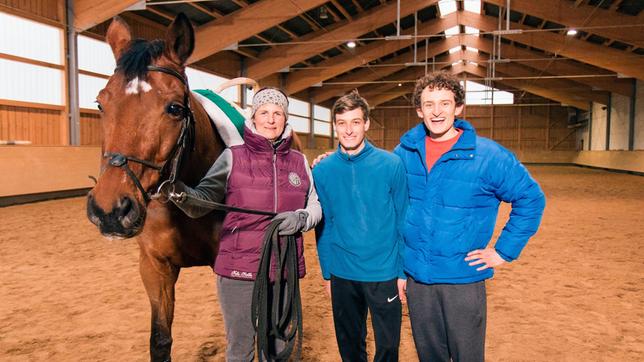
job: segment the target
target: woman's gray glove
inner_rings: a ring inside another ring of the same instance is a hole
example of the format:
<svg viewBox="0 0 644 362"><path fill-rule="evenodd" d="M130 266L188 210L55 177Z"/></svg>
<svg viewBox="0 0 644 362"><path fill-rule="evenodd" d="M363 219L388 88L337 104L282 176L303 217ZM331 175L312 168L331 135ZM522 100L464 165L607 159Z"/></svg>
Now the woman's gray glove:
<svg viewBox="0 0 644 362"><path fill-rule="evenodd" d="M273 218L273 220L282 220L282 221L278 228L279 235L292 235L303 231L306 225L306 221L308 217L308 213L305 211L291 211L280 213Z"/></svg>

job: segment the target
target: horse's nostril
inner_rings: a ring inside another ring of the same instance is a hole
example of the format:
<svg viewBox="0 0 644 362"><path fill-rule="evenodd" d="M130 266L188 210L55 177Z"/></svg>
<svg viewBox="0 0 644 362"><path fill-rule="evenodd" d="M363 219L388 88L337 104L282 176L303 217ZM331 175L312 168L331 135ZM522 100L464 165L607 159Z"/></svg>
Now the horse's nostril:
<svg viewBox="0 0 644 362"><path fill-rule="evenodd" d="M101 218L104 214L104 212L99 208L98 208L93 199L93 195L90 193L88 196L86 210L87 216L90 222L91 222L95 225L100 226L101 224Z"/></svg>
<svg viewBox="0 0 644 362"><path fill-rule="evenodd" d="M139 212L137 207L135 203L128 197L123 197L119 202L119 215L118 217L119 221L124 228L129 228L133 226L137 221L139 216Z"/></svg>
<svg viewBox="0 0 644 362"><path fill-rule="evenodd" d="M130 198L128 197L124 197L119 200L118 204L118 208L119 218L125 217L131 210L132 208L132 202Z"/></svg>

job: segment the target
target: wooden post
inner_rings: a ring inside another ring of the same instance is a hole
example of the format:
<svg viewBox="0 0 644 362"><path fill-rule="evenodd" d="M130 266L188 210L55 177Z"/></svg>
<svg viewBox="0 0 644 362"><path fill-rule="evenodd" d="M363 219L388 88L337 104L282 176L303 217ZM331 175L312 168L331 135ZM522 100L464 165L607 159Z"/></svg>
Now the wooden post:
<svg viewBox="0 0 644 362"><path fill-rule="evenodd" d="M242 87L238 87L239 96L240 102L240 107L244 110L249 103L249 101L247 98L247 86L245 85L240 86ZM247 72L246 70L247 68L245 58L241 57L240 58L240 71L239 73L240 77L245 77Z"/></svg>
<svg viewBox="0 0 644 362"><path fill-rule="evenodd" d="M494 140L494 106L492 103L491 107L490 118L490 139Z"/></svg>
<svg viewBox="0 0 644 362"><path fill-rule="evenodd" d="M315 125L314 110L314 106L312 98L309 91L308 104L309 102L309 129L308 144L308 148L316 148L315 135L314 129Z"/></svg>
<svg viewBox="0 0 644 362"><path fill-rule="evenodd" d="M66 35L65 49L66 89L66 110L67 122L64 122L68 127L65 132L68 136L63 139L64 144L80 145L80 116L78 86L78 66L77 43L77 33L74 27L74 0L67 0Z"/></svg>
<svg viewBox="0 0 644 362"><path fill-rule="evenodd" d="M593 125L593 121L592 102L590 105L590 114L588 124L588 150L591 151L592 149L592 133Z"/></svg>
<svg viewBox="0 0 644 362"><path fill-rule="evenodd" d="M547 110L547 114L546 118L547 122L546 129L545 150L549 150L550 138L550 120L551 122L550 113L550 105L547 105L546 108Z"/></svg>
<svg viewBox="0 0 644 362"><path fill-rule="evenodd" d="M610 150L610 142L611 124L612 102L612 92L610 92L608 96L608 103L606 113L606 134L605 149L606 151Z"/></svg>
<svg viewBox="0 0 644 362"><path fill-rule="evenodd" d="M466 97L467 93L467 73L463 73L464 77L463 86L464 94ZM467 105L465 105L463 109L462 118L463 119L467 119ZM462 101L465 102L465 99Z"/></svg>
<svg viewBox="0 0 644 362"><path fill-rule="evenodd" d="M518 109L518 115L517 130L518 148L521 152L522 149L521 144L521 138L522 118L522 108L524 107L519 106Z"/></svg>
<svg viewBox="0 0 644 362"><path fill-rule="evenodd" d="M635 117L636 109L637 83L637 79L632 79L632 92L630 100L629 118L628 133L628 151L634 151L635 129Z"/></svg>
<svg viewBox="0 0 644 362"><path fill-rule="evenodd" d="M332 118L330 125L330 129L331 133L329 139L329 145L328 143L329 148L333 149L335 146L335 133L334 128L333 115Z"/></svg>

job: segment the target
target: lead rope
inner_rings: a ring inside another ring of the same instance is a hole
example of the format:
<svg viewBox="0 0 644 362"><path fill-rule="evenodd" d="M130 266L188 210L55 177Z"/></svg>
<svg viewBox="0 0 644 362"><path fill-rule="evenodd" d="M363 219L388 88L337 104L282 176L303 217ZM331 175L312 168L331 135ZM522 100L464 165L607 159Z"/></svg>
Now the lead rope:
<svg viewBox="0 0 644 362"><path fill-rule="evenodd" d="M303 323L302 322L302 308L299 281L297 246L295 235L287 235L285 244L281 241L278 232L281 220L271 222L263 238L263 247L253 289L251 308L251 316L256 333L256 339L257 349L260 361L264 358L269 361L287 361L296 349L295 361L301 361ZM171 192L169 196L173 198L183 199L190 198L192 203L196 206L206 207L222 211L229 211L270 216L276 216L274 212L241 208L199 199L184 192L178 194ZM284 342L284 347L279 353L273 350L274 344L278 339ZM271 282L271 270L274 271L274 283Z"/></svg>
<svg viewBox="0 0 644 362"><path fill-rule="evenodd" d="M286 243L282 243L278 234L278 227L281 221L272 221L264 237L260 262L254 285L251 312L257 336L257 348L260 358L265 358L269 361L287 361L296 348L295 361L301 361L302 339L302 310L299 281L298 261L296 239L294 235L287 236ZM284 342L284 347L280 352L274 351L275 343L278 339ZM270 279L272 270L275 281L273 286ZM270 294L272 287L272 299Z"/></svg>

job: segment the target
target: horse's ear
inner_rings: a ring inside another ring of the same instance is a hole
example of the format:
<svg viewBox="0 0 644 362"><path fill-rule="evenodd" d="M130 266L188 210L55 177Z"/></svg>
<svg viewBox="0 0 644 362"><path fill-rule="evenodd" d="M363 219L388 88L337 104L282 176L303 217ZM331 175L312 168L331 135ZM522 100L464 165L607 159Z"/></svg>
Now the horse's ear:
<svg viewBox="0 0 644 362"><path fill-rule="evenodd" d="M126 22L120 17L116 16L111 23L107 31L106 38L113 52L114 56L117 61L128 47L131 40L131 34L130 29Z"/></svg>
<svg viewBox="0 0 644 362"><path fill-rule="evenodd" d="M166 40L165 55L174 62L180 65L183 65L193 52L194 48L195 39L193 27L188 18L185 14L179 13L170 26L166 35Z"/></svg>

